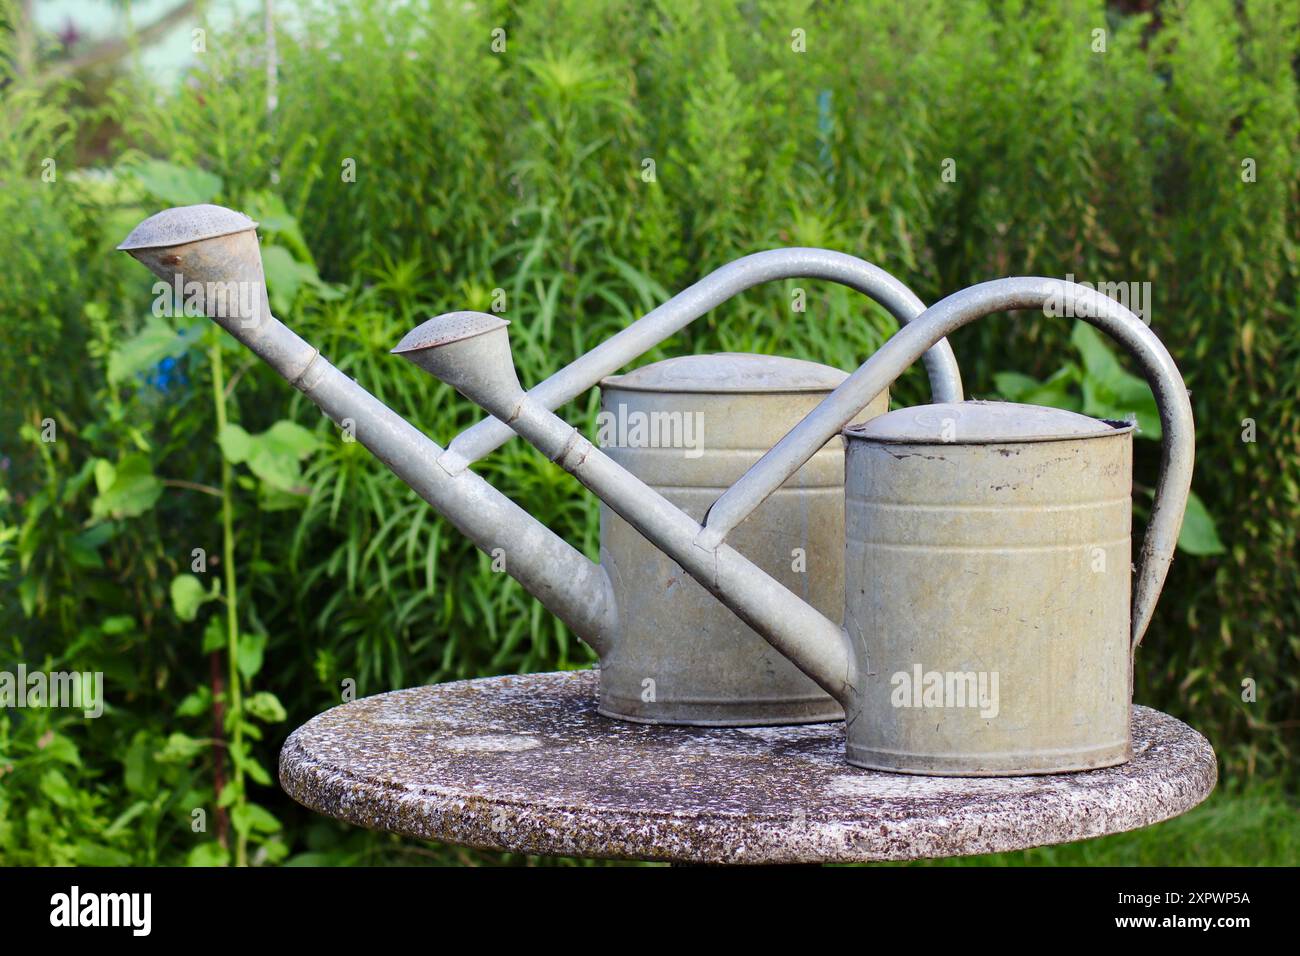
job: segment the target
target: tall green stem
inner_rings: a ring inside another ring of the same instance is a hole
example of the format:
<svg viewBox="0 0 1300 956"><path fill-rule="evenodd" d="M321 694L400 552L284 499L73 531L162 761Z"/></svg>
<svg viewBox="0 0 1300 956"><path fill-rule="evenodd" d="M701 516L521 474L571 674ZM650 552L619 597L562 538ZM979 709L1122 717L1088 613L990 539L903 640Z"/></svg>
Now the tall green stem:
<svg viewBox="0 0 1300 956"><path fill-rule="evenodd" d="M232 742L232 785L235 789L235 806L240 808L246 801L243 766L242 699L238 662L239 638L236 570L234 548L233 517L233 468L223 454L221 464L221 481L223 548L222 562L224 567L227 622L228 692ZM227 423L225 386L220 339L214 333L209 352L211 366L215 412L218 435L223 432ZM237 866L247 866L247 835L236 825L235 862Z"/></svg>

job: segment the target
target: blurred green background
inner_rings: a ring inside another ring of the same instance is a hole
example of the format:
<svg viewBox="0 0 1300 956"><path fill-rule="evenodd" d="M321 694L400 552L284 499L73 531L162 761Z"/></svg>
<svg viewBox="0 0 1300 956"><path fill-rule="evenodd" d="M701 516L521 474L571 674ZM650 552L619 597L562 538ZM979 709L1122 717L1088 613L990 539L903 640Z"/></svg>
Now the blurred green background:
<svg viewBox="0 0 1300 956"><path fill-rule="evenodd" d="M273 306L282 318L379 397L443 443L480 416L464 401L386 351L419 320L455 308L484 309L505 289L522 381L532 385L712 269L749 252L784 245L826 246L877 262L930 302L977 281L1019 273L1150 284L1149 321L1180 363L1198 419L1197 503L1136 669L1136 699L1184 718L1210 738L1221 760L1220 791L1192 815L1136 834L979 861L1005 863L1296 863L1296 741L1299 718L1300 288L1297 263L1300 10L1292 0L1162 2L874 0L850 4L669 0L276 4L272 50L261 4L188 3L166 31L149 32L170 7L108 7L120 34L87 38L44 28L21 0L0 0L0 514L0 669L104 671L107 711L97 721L60 709L0 710L0 863L33 864L541 862L407 841L335 825L295 806L273 781L278 747L292 727L338 702L346 680L363 694L478 675L589 666L593 655L371 457L235 342L202 320L151 316L153 276L113 248L141 218L169 205L217 201L260 219ZM1143 419L1151 401L1111 351L1064 319L991 318L952 339L972 397L1009 397ZM841 287L791 281L747 291L644 359L723 349L791 355L854 368L896 327L884 311ZM597 555L595 500L519 441L479 465L481 473L590 555ZM1157 472L1157 442L1138 442L1135 472L1136 533ZM895 387L897 404L926 401L925 377L914 368ZM563 411L574 423L593 423L595 392ZM808 313L790 317L794 286L807 287Z"/></svg>

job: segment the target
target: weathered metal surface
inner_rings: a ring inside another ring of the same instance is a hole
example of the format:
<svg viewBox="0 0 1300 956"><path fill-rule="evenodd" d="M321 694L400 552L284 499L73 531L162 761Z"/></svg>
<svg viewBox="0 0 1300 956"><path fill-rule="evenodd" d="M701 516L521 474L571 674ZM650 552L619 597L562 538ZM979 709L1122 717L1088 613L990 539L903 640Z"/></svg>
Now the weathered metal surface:
<svg viewBox="0 0 1300 956"><path fill-rule="evenodd" d="M468 465L500 444L510 431L497 420L480 422L444 450L371 396L270 314L253 220L220 206L173 208L143 221L121 246L167 281L199 282L206 312L339 422L348 422L358 440L483 549L504 556L506 570L607 660L628 620L615 597L643 607L653 602L658 576L647 577L645 595L616 587L603 567L596 566L468 470ZM685 611L676 615L676 631L690 642L677 664L665 657L641 679L673 672L684 679L704 658L704 641L720 651L692 681L670 679L657 706L637 712L638 719L761 722L828 718L841 712L838 705L724 613L701 590L690 584L709 617L693 629L683 625ZM857 258L814 248L765 251L724 266L535 387L531 401L551 409L574 397L727 299L763 281L802 276L841 282L877 300L904 323L923 312L923 303L894 277ZM394 350L460 388L482 395L494 391L493 407L507 405L519 391L505 335L488 334L508 324L498 316L461 311L414 330ZM829 611L838 601L841 560L832 542L842 538L841 504L800 504L782 500L746 527L741 541L754 540L764 564L777 543L761 532L766 525L788 528L787 512L811 516L799 529L835 567L801 592ZM961 399L960 377L947 342L940 342L925 357L936 398ZM737 396L724 424L715 408L714 436L744 429L757 415L773 419L772 402L746 407ZM668 647L659 633L650 645L626 647L627 655L611 662L617 674L647 669L645 664ZM743 452L747 465L799 417L780 410L781 431L770 431ZM212 284L255 287L253 302L214 301ZM819 398L837 385L844 373L826 369L812 377ZM838 438L833 453L804 473L835 471L842 482ZM717 381L716 387L761 392L761 381ZM780 401L798 401L799 415L816 402L785 394ZM649 550L638 536L628 547L644 556ZM805 541L801 536L780 546L793 550ZM748 641L754 656L731 646ZM639 564L634 556L621 564L626 570ZM725 675L719 688L707 687L716 676Z"/></svg>
<svg viewBox="0 0 1300 956"><path fill-rule="evenodd" d="M858 691L847 732L849 760L857 766L930 774L983 775L1063 772L1109 766L1128 760L1130 689L1129 616L1132 425L1113 426L1072 412L1006 403L966 402L900 410L847 430L846 522L848 580L845 617L857 654Z"/></svg>
<svg viewBox="0 0 1300 956"><path fill-rule="evenodd" d="M614 460L550 410L527 395L519 385L509 358L509 336L503 327L468 340L474 346L461 342L402 354L483 406L578 480L685 571L843 705L848 694L852 657L842 628L729 545L708 549L696 546L701 524ZM438 337L440 325L460 322L458 315L433 317L419 327L416 334ZM477 355L491 355L486 361L464 361Z"/></svg>
<svg viewBox="0 0 1300 956"><path fill-rule="evenodd" d="M258 223L245 215L227 208L210 204L200 204L170 210L142 221L116 249L128 252L186 244L256 229Z"/></svg>
<svg viewBox="0 0 1300 956"><path fill-rule="evenodd" d="M763 503L860 411L866 401L878 394L940 337L993 311L1039 307L1056 298L1077 303L1081 316L1119 341L1140 361L1154 391L1162 419L1162 469L1146 535L1128 632L1135 649L1148 623L1173 554L1190 487L1194 442L1190 402L1172 358L1149 328L1123 306L1084 287L1051 279L1027 278L987 282L949 297L903 328L716 500L701 523L598 449L547 408L524 393L510 370L508 336L503 328L482 338L494 338L492 371L470 375L459 367L458 356L412 358L431 370L445 365L446 379L567 470L842 705L849 720L849 761L860 759L855 726L864 710L862 665L871 666L874 635L846 615L847 629L839 626L723 541L726 533ZM1039 582L1067 608L1091 596L1078 580L1057 568L1057 575ZM985 754L981 773L1042 772L1042 766L1016 766L1015 753ZM1008 450L994 443L996 422L986 422L972 460L1005 454ZM956 773L924 760L907 762L902 754L898 765L916 773ZM964 614L981 619L991 610L953 608L950 632L960 636ZM1042 673L1044 700L1065 681L1061 673ZM457 321L455 316L433 318L420 327L435 335L441 323ZM850 576L845 583L849 594L870 585ZM1093 749L1083 758L1094 763L1108 759ZM1041 409L1028 413L1039 419L1061 416ZM918 581L927 581L926 566L917 566ZM1103 613L1122 613L1112 602ZM1068 472L1058 472L1056 480L1069 480ZM1125 486L1132 470L1126 465Z"/></svg>
<svg viewBox="0 0 1300 956"><path fill-rule="evenodd" d="M600 707L603 714L632 720L731 726L839 720L844 712L836 702L607 505L601 505L601 563L609 573L620 614L620 637L601 661ZM671 359L603 380L599 442L611 458L698 522L716 497L848 376L842 370L789 358L725 353ZM827 444L733 534L731 544L776 580L829 617L839 617L844 605L844 442L837 435ZM880 414L888 409L888 395L878 395L862 418Z"/></svg>
<svg viewBox="0 0 1300 956"><path fill-rule="evenodd" d="M509 573L597 651L606 646L617 622L605 572L480 477L468 471L452 477L437 462L444 450L374 397L273 316L268 305L258 240L250 219L245 231L203 238L232 224L239 214L211 206L230 217L218 217L207 208L183 207L162 212L144 222L133 233L128 251L161 278L191 284L204 303L205 312L320 407L338 424L349 420L356 439L484 551L510 549ZM215 299L213 284L237 283L234 293Z"/></svg>
<svg viewBox="0 0 1300 956"><path fill-rule="evenodd" d="M596 673L581 672L484 679L393 692L335 707L296 730L282 748L278 775L286 793L312 810L365 827L477 847L537 854L724 864L771 864L899 860L1004 851L1084 839L1146 826L1185 813L1213 791L1217 771L1214 754L1204 737L1170 716L1142 707L1132 708L1134 759L1122 766L1067 775L976 779L910 776L855 769L844 764L842 724L740 729L649 726L609 720L595 713Z"/></svg>
<svg viewBox="0 0 1300 956"><path fill-rule="evenodd" d="M428 334L421 334L422 326L405 336L392 351L397 354L445 345L478 335L509 324L508 320L481 312L461 312L453 314L458 320L441 324L435 338Z"/></svg>
<svg viewBox="0 0 1300 956"><path fill-rule="evenodd" d="M1171 356L1151 329L1127 308L1088 287L1051 278L1015 277L977 284L947 297L898 331L877 353L868 359L797 428L788 434L715 502L697 545L711 549L833 435L846 426L869 398L895 381L932 343L966 325L994 313L1017 310L1034 310L1040 314L1047 303L1071 302L1076 316L1113 338L1137 360L1156 398L1162 425L1162 463L1154 501L1142 547L1142 559L1135 583L1131 632L1133 646L1139 644L1151 618L1175 550L1191 482L1195 454L1193 416L1185 385Z"/></svg>
<svg viewBox="0 0 1300 956"><path fill-rule="evenodd" d="M912 319L882 350L864 363L728 488L700 518L688 513L598 449L549 410L585 377L621 354L627 362L692 310L685 305L647 317L550 380L554 384L526 395L515 377L505 325L498 317L458 313L433 318L409 335L401 354L457 387L572 473L624 519L854 715L862 709L866 633L846 630L723 540L813 458L910 364L952 331L991 312L1041 307L1050 300L1068 297L1080 316L1114 337L1139 359L1161 407L1163 465L1137 577L1129 632L1135 648L1147 626L1173 554L1190 484L1193 455L1192 418L1186 391L1170 356L1152 332L1124 307L1084 287L1051 279L1023 278L984 283L956 294ZM625 620L616 606L610 578L465 469L474 454L498 443L490 422L457 453L440 449L336 369L269 314L255 232L224 230L241 224L216 206L168 211L143 223L124 246L159 276L256 285L255 300L228 310L205 300L205 311L338 420L352 419L359 439L485 550L499 547L508 553L507 570L603 655L608 655ZM870 266L864 285L909 310L902 285ZM728 283L706 280L678 298L700 305ZM726 281L740 286L778 261L769 257L761 268L751 262ZM1059 574L1043 585L1065 593L1079 582ZM995 433L975 453L998 454ZM1047 691L1061 682L1059 673L1044 673ZM864 279L848 270L850 285Z"/></svg>

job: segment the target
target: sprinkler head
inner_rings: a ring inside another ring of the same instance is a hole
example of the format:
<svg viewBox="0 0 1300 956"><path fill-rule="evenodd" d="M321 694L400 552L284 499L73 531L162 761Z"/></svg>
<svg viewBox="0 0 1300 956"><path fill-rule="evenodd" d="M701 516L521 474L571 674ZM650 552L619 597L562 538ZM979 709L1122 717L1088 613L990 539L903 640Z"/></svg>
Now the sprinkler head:
<svg viewBox="0 0 1300 956"><path fill-rule="evenodd" d="M140 223L117 248L131 255L174 287L177 304L200 301L203 313L225 327L256 328L264 316L270 316L255 221L240 213L217 205L204 204L163 210Z"/></svg>
<svg viewBox="0 0 1300 956"><path fill-rule="evenodd" d="M444 314L430 319L409 332L392 351L404 357L501 419L510 417L523 393L515 371L507 332L508 320L482 312L461 311Z"/></svg>
<svg viewBox="0 0 1300 956"><path fill-rule="evenodd" d="M211 203L166 209L144 220L134 228L117 249L134 255L140 250L174 247L256 229L258 223L243 214Z"/></svg>

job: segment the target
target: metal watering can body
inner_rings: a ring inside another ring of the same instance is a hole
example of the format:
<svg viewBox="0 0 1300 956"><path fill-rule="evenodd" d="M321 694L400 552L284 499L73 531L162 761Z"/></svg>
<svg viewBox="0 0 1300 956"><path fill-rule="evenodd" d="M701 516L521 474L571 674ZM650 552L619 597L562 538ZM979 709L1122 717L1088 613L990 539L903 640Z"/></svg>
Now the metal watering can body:
<svg viewBox="0 0 1300 956"><path fill-rule="evenodd" d="M620 637L600 664L599 712L636 721L706 725L786 724L844 719L841 706L604 502L600 512L601 566L608 572L620 615ZM843 371L815 363L773 356L722 353L669 359L603 380L597 443L609 457L698 522L713 501L848 376ZM774 579L827 616L838 617L844 604L844 446L835 436L776 491L733 533L732 544ZM880 393L857 420L874 417L888 411L888 394Z"/></svg>
<svg viewBox="0 0 1300 956"><path fill-rule="evenodd" d="M962 775L1057 772L1112 766L1130 757L1130 530L1133 425L1094 420L1071 412L1006 403L966 402L900 410L846 431L847 574L845 620L860 630L859 709L847 747L853 764L879 769Z"/></svg>
<svg viewBox="0 0 1300 956"><path fill-rule="evenodd" d="M602 661L602 711L611 716L650 722L733 725L802 722L841 718L841 705L700 586L607 506L602 511L602 564L596 565L469 469L514 434L500 419L487 418L441 447L358 385L270 313L255 222L223 206L201 205L166 210L142 222L119 247L189 297L197 295L208 315L338 422L349 421L357 439L482 550L505 553L507 572L594 649ZM665 460L640 457L630 448L610 452L688 511L699 516L715 496L844 379L844 372L809 363L750 356L712 359L713 367L695 367L697 383L707 376L721 399L663 381L657 400L640 391L645 412L658 402L705 414L705 452L676 475L664 473ZM606 378L689 323L747 288L780 278L818 278L843 284L874 298L904 323L921 314L925 307L906 287L883 271L852 256L816 249L785 249L759 253L728 264L663 304L527 392L531 406L547 413L604 380L606 399L626 402L652 369ZM766 569L826 613L838 618L843 598L842 440L828 434L824 451L736 533ZM936 400L961 400L960 377L948 343L940 341L924 355ZM417 354L448 340L456 331L445 326L438 334L406 337ZM871 413L885 410L887 382L872 395ZM803 548L808 571L793 573L790 554ZM480 318L457 325L477 328ZM752 365L767 362L763 375Z"/></svg>
<svg viewBox="0 0 1300 956"><path fill-rule="evenodd" d="M1016 278L984 283L949 296L906 325L714 501L700 521L632 474L523 391L515 377L505 320L480 313L453 313L430 320L409 334L396 350L488 409L577 478L842 705L846 714L846 755L853 764L921 774L1014 776L1120 764L1130 757L1127 724L1132 689L1129 659L1149 624L1174 551L1190 487L1194 450L1191 404L1174 362L1151 330L1122 305L1082 286L1047 278ZM954 330L992 312L1036 308L1064 296L1075 302L1075 314L1112 336L1138 359L1158 402L1162 424L1162 465L1132 595L1127 602L1128 491L1131 481L1131 431L1052 409L966 403L885 416L844 434L850 443L844 627L834 622L726 542L731 534L923 352ZM893 674L913 678L925 706L934 687L924 655L937 655L970 690L966 675L986 674L984 712L955 707L906 714ZM953 441L938 449L920 413L954 421ZM900 546L911 552L908 566L887 571ZM994 672L1000 682L996 712L989 691ZM960 426L964 420L969 431L959 452Z"/></svg>

